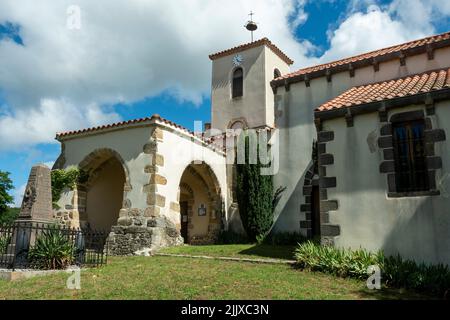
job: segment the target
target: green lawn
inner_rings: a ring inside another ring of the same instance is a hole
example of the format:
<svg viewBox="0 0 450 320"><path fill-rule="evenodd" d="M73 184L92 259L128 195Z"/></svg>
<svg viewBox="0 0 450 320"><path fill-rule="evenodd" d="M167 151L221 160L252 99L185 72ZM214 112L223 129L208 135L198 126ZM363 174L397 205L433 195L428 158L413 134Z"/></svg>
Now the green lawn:
<svg viewBox="0 0 450 320"><path fill-rule="evenodd" d="M199 246L183 246L167 248L159 252L162 253L180 254L195 255L203 255L217 257L232 257L261 259L263 258L289 260L295 260L294 257L295 246L279 246L247 244L238 244L234 245L221 245Z"/></svg>
<svg viewBox="0 0 450 320"><path fill-rule="evenodd" d="M68 275L63 273L13 282L0 281L0 299L194 299L398 299L421 298L413 294L396 290L369 291L363 282L347 279L342 279L318 273L304 272L287 265L273 265L242 262L156 256L154 257L110 257L108 265L101 268L82 271L81 278L81 290L77 291L65 289Z"/></svg>

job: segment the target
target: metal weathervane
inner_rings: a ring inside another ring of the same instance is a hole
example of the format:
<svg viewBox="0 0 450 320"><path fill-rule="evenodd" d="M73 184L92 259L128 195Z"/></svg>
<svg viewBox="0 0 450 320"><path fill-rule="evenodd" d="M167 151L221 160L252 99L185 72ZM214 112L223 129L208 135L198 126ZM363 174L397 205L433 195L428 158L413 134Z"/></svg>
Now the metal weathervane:
<svg viewBox="0 0 450 320"><path fill-rule="evenodd" d="M252 12L250 12L249 17L250 15L250 19L245 26L246 29L251 32L251 42L253 42L254 41L253 36L253 32L257 30L257 24L253 21L253 17L254 13Z"/></svg>

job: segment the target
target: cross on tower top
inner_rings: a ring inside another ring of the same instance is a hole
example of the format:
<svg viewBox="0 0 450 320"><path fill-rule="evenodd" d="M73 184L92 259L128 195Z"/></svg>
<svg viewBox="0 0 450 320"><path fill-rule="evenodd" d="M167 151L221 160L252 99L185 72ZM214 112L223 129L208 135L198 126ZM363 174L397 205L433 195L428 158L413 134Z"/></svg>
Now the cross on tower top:
<svg viewBox="0 0 450 320"><path fill-rule="evenodd" d="M251 42L253 42L253 33L256 29L257 31L257 24L253 21L253 17L254 13L251 11L249 15L250 16L250 20L245 26L245 28L251 32Z"/></svg>

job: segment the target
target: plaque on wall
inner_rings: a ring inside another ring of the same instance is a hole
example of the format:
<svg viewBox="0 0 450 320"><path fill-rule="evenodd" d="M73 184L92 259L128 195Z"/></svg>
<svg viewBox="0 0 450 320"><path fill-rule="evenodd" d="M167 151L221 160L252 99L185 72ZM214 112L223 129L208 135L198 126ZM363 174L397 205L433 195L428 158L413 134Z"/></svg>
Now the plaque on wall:
<svg viewBox="0 0 450 320"><path fill-rule="evenodd" d="M202 203L198 209L198 216L206 216L206 206L203 204Z"/></svg>

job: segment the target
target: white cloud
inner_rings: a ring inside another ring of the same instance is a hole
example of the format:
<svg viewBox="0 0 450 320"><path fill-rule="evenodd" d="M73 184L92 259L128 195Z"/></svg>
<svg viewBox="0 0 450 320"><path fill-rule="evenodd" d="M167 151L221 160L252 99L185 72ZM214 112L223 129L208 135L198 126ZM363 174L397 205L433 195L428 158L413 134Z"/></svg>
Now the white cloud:
<svg viewBox="0 0 450 320"><path fill-rule="evenodd" d="M346 18L330 32L330 49L321 57L310 57L316 47L308 41L296 39L293 30L303 24L309 16L304 7L309 0L267 0L263 1L237 0L226 2L219 0L113 0L59 0L20 0L0 0L0 23L7 21L20 24L24 47L9 40L0 40L0 89L8 107L0 106L0 149L6 150L17 147L52 142L55 132L120 120L119 116L106 107L119 102L127 104L168 91L180 101L191 101L198 104L210 93L210 65L208 54L250 41L249 34L243 27L250 11L256 12L254 19L260 26L254 37L268 37L297 62L293 69L377 49L434 33L433 20L450 15L450 1L394 0L389 6L376 6L377 0L352 0ZM68 6L78 4L81 9L82 29L70 31L66 25Z"/></svg>
<svg viewBox="0 0 450 320"><path fill-rule="evenodd" d="M14 207L19 208L21 207L24 193L25 193L26 185L28 184L24 184L14 190L14 195L13 193L14 201Z"/></svg>
<svg viewBox="0 0 450 320"><path fill-rule="evenodd" d="M297 43L291 31L292 25L298 25L304 22L307 16L303 9L306 0L267 0L256 3L249 0L226 2L215 0L170 0L166 1L146 0L119 1L99 0L56 1L44 0L37 2L33 0L0 0L0 23L8 21L21 25L20 34L26 46L21 46L9 40L0 41L0 87L10 109L0 111L0 139L8 142L0 148L10 148L16 145L49 142L57 131L83 127L116 119L117 115L99 107L119 103L131 103L167 91L181 101L191 101L198 105L210 91L210 67L209 54L249 41L250 36L243 26L248 17L247 13L253 10L259 26L256 37L267 36L301 65L308 63L307 52L314 47L308 42ZM81 8L81 30L71 30L67 28L67 8L75 3Z"/></svg>
<svg viewBox="0 0 450 320"><path fill-rule="evenodd" d="M8 113L0 117L0 135L2 142L0 145L0 150L4 150L15 149L44 142L52 142L56 133L72 128L78 128L86 126L94 126L118 121L120 118L116 113L110 112L109 113L103 112L99 106L92 104L85 106L76 106L64 100L58 100L47 99L40 101L38 108L21 109L17 109L14 114Z"/></svg>
<svg viewBox="0 0 450 320"><path fill-rule="evenodd" d="M50 161L42 163L49 168L51 169L55 163L55 161Z"/></svg>
<svg viewBox="0 0 450 320"><path fill-rule="evenodd" d="M352 13L340 24L338 28L330 33L330 49L320 58L324 62L339 59L349 56L355 55L386 47L427 36L434 32L433 27L410 27L409 21L397 20L393 17L394 9L384 9L372 4L367 7L365 12L358 11ZM432 24L423 22L427 26Z"/></svg>
<svg viewBox="0 0 450 320"><path fill-rule="evenodd" d="M434 27L433 25L450 16L450 1L434 0L395 0L390 4L389 9L390 13L400 20L407 27L413 30L421 30L425 32L434 32Z"/></svg>

